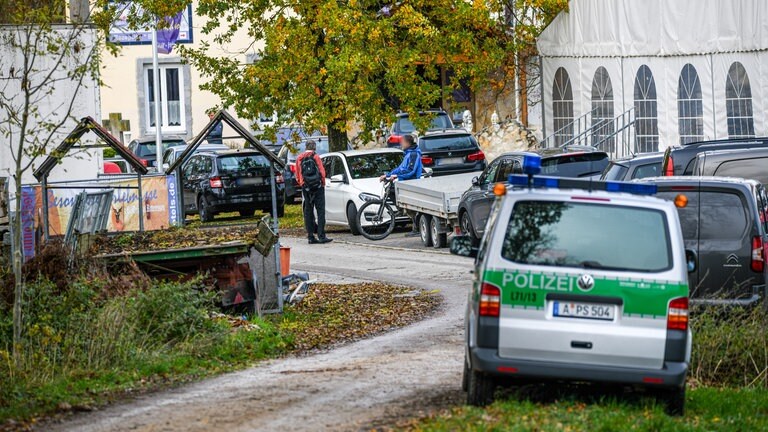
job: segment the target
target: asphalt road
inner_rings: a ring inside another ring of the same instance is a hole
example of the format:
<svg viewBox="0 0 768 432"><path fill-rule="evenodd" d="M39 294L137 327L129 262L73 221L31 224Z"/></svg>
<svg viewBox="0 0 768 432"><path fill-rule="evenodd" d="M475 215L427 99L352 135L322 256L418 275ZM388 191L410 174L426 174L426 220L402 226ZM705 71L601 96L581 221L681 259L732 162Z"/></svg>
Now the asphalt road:
<svg viewBox="0 0 768 432"><path fill-rule="evenodd" d="M394 235L388 244L354 244L362 241L331 234L339 241L326 245L307 245L303 239L285 237L282 242L292 247L292 268L309 272L322 280L335 281L373 280L441 291L445 306L433 317L399 330L317 354L264 362L252 368L170 390L140 397L135 400L110 406L95 412L80 414L61 423L40 425L40 430L65 431L257 431L290 430L294 431L363 430L386 425L460 402L462 395L460 388L464 305L470 280L471 261L421 247L416 238L405 239L402 232Z"/></svg>

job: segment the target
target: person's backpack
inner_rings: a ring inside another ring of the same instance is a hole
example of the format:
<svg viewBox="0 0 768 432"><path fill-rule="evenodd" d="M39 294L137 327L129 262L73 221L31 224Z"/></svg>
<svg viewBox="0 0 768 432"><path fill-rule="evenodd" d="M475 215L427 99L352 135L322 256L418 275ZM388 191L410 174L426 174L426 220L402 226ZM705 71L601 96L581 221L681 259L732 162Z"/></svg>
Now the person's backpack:
<svg viewBox="0 0 768 432"><path fill-rule="evenodd" d="M312 190L318 190L322 185L322 180L320 171L315 159L315 153L313 152L302 159L300 167L305 189Z"/></svg>

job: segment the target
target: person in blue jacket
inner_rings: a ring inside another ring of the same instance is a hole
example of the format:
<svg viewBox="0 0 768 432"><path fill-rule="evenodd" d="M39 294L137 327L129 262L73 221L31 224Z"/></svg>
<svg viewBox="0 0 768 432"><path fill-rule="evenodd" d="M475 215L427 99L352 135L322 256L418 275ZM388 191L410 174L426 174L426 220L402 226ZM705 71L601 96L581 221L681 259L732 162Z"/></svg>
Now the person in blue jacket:
<svg viewBox="0 0 768 432"><path fill-rule="evenodd" d="M414 179L418 179L422 177L423 168L421 158L422 156L421 151L416 143L413 135L408 134L403 136L401 143L401 148L404 153L404 158L400 165L396 168L380 177L380 181L396 179L400 181L405 181ZM405 235L409 237L421 235L419 234L417 222L414 218L412 225L412 232Z"/></svg>
<svg viewBox="0 0 768 432"><path fill-rule="evenodd" d="M401 149L405 152L403 160L399 166L391 171L381 176L379 180L391 179L396 178L401 181L421 178L423 169L421 158L421 151L415 141L413 135L405 134L401 141Z"/></svg>

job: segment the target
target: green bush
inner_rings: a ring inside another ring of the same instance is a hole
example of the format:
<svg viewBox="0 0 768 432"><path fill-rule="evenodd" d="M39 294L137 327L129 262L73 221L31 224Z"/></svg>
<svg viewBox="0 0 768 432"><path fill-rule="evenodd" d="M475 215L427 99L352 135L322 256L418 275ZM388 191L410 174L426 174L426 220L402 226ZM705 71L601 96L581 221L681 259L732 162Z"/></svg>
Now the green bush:
<svg viewBox="0 0 768 432"><path fill-rule="evenodd" d="M738 387L742 386L768 388L768 313L760 306L752 308L733 308L723 309L704 307L692 309L691 325L693 334L693 346L691 370L691 377L700 383L705 385Z"/></svg>

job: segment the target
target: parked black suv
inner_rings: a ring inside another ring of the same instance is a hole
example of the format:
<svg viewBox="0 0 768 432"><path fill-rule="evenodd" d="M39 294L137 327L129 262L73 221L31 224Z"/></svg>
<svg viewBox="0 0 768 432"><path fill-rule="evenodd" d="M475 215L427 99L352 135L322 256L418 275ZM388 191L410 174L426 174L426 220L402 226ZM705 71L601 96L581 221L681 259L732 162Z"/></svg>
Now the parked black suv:
<svg viewBox="0 0 768 432"><path fill-rule="evenodd" d="M739 149L768 146L768 137L766 138L732 139L705 141L687 144L683 146L669 147L665 152L662 167L663 176L693 175L693 164L698 154L706 151Z"/></svg>
<svg viewBox="0 0 768 432"><path fill-rule="evenodd" d="M627 158L618 159L610 162L602 174L600 180L613 181L627 181L649 177L657 177L662 175L662 170L663 152L657 152L655 153L647 153L635 155Z"/></svg>
<svg viewBox="0 0 768 432"><path fill-rule="evenodd" d="M128 144L128 148L139 158L144 166L151 167L156 167L156 140L155 136L145 136L133 140ZM163 153L169 148L176 146L185 146L188 144L182 136L163 136L162 139Z"/></svg>
<svg viewBox="0 0 768 432"><path fill-rule="evenodd" d="M201 221L211 221L217 213L238 211L241 216L253 215L256 210L272 213L272 199L270 181L270 160L259 152L251 150L230 150L226 151L199 153L192 156L184 166L182 182L185 214L199 213ZM281 173L275 173L277 186L277 216L281 218L284 214L284 183Z"/></svg>
<svg viewBox="0 0 768 432"><path fill-rule="evenodd" d="M391 127L387 142L387 147L399 147L403 135L410 134L416 132L416 127L411 121L408 113L399 113L395 122ZM418 116L433 115L428 131L450 129L455 127L450 117L445 111L439 110L431 110L420 112Z"/></svg>
<svg viewBox="0 0 768 432"><path fill-rule="evenodd" d="M510 152L501 155L492 161L484 171L477 178L473 179L473 184L462 196L459 206L459 217L462 232L470 236L476 241L481 238L495 197L492 191L494 185L499 182L506 183L510 174L522 174L522 161L527 152ZM608 154L600 151L589 151L573 153L560 153L556 151L549 151L550 156L542 157L542 174L554 177L573 177L578 178L598 176L608 163Z"/></svg>
<svg viewBox="0 0 768 432"><path fill-rule="evenodd" d="M697 155L693 165L693 175L702 176L735 177L746 178L756 180L764 185L768 185L768 147L756 148L729 150L708 151Z"/></svg>
<svg viewBox="0 0 768 432"><path fill-rule="evenodd" d="M486 166L485 154L481 150L477 141L472 134L463 129L451 129L431 132L419 137L418 144L422 154L422 166L432 169L433 176L471 172L484 170Z"/></svg>
<svg viewBox="0 0 768 432"><path fill-rule="evenodd" d="M732 178L706 177L677 177L648 178L641 180L658 184L658 197L672 201L681 201L687 205L678 209L686 250L692 250L697 256L698 265L695 271L689 273L689 284L692 301L709 304L744 305L753 305L765 297L768 278L766 268L764 247L766 243L768 197L762 184L756 181Z"/></svg>

